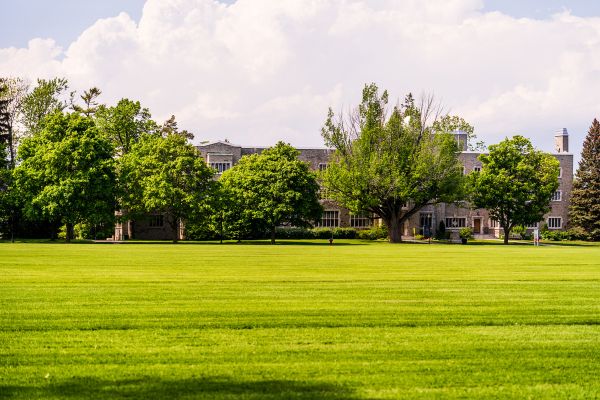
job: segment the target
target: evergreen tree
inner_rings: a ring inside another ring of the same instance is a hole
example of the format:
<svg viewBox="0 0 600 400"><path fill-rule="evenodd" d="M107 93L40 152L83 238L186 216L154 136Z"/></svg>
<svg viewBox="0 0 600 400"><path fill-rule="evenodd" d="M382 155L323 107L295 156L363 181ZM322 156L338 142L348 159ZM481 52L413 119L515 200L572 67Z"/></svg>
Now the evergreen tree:
<svg viewBox="0 0 600 400"><path fill-rule="evenodd" d="M600 122L595 118L584 142L581 158L573 186L571 199L570 216L571 224L582 228L589 234L592 239L596 241L600 240Z"/></svg>

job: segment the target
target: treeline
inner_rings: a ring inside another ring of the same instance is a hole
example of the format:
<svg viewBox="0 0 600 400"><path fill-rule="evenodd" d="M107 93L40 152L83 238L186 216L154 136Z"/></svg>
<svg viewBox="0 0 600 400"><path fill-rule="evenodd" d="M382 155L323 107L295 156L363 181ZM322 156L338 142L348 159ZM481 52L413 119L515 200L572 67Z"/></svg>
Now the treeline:
<svg viewBox="0 0 600 400"><path fill-rule="evenodd" d="M0 182L0 231L3 238L22 236L47 236L56 238L61 231L68 243L76 234L85 238L105 238L113 235L116 217L123 220L144 218L151 214L162 214L173 233L173 241L177 241L181 222L197 231L212 232L230 238L244 238L255 232L270 232L270 238L275 239L275 227L288 224L300 227L310 227L321 215L316 177L306 164L297 159L298 151L282 142L258 155L246 157L218 181L214 179L215 171L208 167L190 140L194 137L189 131L179 129L174 115L162 124L153 120L150 111L137 101L122 99L113 106L99 103L101 89L92 88L80 94L69 91L68 82L63 79L41 80L32 88L20 78L2 78L0 82Z"/></svg>
<svg viewBox="0 0 600 400"><path fill-rule="evenodd" d="M280 227L311 228L320 217L319 186L323 187L329 198L356 214L366 214L383 222L390 242L402 241L402 225L425 207L437 203L456 203L463 207L484 208L503 230L506 244L511 231L539 222L550 209L550 201L558 187L559 163L555 157L535 149L527 138L516 136L492 145L478 158L482 168L465 176L459 155L465 145L471 150L482 150L483 144L475 141L474 128L460 117L445 114L431 96L417 101L409 93L403 103L388 107L388 93L371 84L364 87L361 103L349 112L336 114L330 109L322 129L324 143L334 150L325 170L318 173L310 170L309 165L298 160L298 150L281 142L259 154L245 156L218 179L191 143L192 133L178 128L174 115L162 124L153 120L149 110L136 101L123 99L114 105L100 104L100 89L92 88L80 94L70 91L65 79L39 80L32 89L22 79L0 79L0 147L0 215L2 238L37 234L55 237L62 228L67 242L77 233L85 238L113 236L115 219L134 220L160 213L173 232L173 240L177 241L181 223L185 224L190 237L238 239L267 236L274 242ZM572 221L593 239L598 239L600 230L600 124L595 120L587 137L573 193Z"/></svg>

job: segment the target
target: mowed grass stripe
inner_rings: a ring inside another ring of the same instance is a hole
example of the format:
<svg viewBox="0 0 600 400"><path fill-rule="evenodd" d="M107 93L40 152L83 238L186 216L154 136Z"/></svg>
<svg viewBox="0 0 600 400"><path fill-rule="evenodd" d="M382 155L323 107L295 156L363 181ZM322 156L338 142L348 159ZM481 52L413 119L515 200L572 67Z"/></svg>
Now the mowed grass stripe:
<svg viewBox="0 0 600 400"><path fill-rule="evenodd" d="M343 240L333 246L306 243L277 245L153 244L102 245L0 244L0 398L302 398L592 398L600 393L595 377L600 373L600 246L492 246L394 245Z"/></svg>

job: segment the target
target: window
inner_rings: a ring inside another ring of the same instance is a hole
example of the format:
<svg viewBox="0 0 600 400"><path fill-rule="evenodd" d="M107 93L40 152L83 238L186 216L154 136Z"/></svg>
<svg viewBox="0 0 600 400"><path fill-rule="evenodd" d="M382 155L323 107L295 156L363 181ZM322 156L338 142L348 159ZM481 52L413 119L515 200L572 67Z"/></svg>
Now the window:
<svg viewBox="0 0 600 400"><path fill-rule="evenodd" d="M559 169L559 173L558 178L562 178L562 174L563 170L561 166Z"/></svg>
<svg viewBox="0 0 600 400"><path fill-rule="evenodd" d="M150 218L149 223L149 227L157 228L165 226L164 225L164 216L162 215L151 215Z"/></svg>
<svg viewBox="0 0 600 400"><path fill-rule="evenodd" d="M559 191L554 192L551 200L557 202L561 201L562 197L562 191L558 190Z"/></svg>
<svg viewBox="0 0 600 400"><path fill-rule="evenodd" d="M210 165L210 167L218 171L216 172L219 174L220 174L227 170L231 168L231 163L229 162L211 162Z"/></svg>
<svg viewBox="0 0 600 400"><path fill-rule="evenodd" d="M531 229L537 229L539 224L539 222L538 224L537 222L533 224L529 224L525 226L526 228Z"/></svg>
<svg viewBox="0 0 600 400"><path fill-rule="evenodd" d="M473 169L473 171L478 172L480 172L482 168L481 166L475 166Z"/></svg>
<svg viewBox="0 0 600 400"><path fill-rule="evenodd" d="M317 226L322 227L338 227L339 225L339 211L329 210L323 212L322 217L320 222L318 222Z"/></svg>
<svg viewBox="0 0 600 400"><path fill-rule="evenodd" d="M371 220L368 215L369 214L364 213L358 214L352 214L351 212L350 217L350 226L353 228L367 228L371 226Z"/></svg>
<svg viewBox="0 0 600 400"><path fill-rule="evenodd" d="M551 229L561 229L562 225L562 218L560 217L548 217L547 222L548 228Z"/></svg>
<svg viewBox="0 0 600 400"><path fill-rule="evenodd" d="M327 167L327 163L319 163L318 166L318 170L320 171L324 171Z"/></svg>
<svg viewBox="0 0 600 400"><path fill-rule="evenodd" d="M420 213L419 223L419 227L418 227L420 235L429 236L433 233L432 232L433 214L428 212L424 213Z"/></svg>
<svg viewBox="0 0 600 400"><path fill-rule="evenodd" d="M455 228L461 228L466 226L466 217L452 217L450 218L445 218L446 228L452 229Z"/></svg>

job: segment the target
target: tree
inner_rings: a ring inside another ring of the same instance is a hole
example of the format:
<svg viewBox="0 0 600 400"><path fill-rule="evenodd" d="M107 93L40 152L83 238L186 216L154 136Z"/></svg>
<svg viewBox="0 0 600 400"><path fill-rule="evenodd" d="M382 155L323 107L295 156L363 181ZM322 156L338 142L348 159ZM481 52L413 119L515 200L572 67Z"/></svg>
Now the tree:
<svg viewBox="0 0 600 400"><path fill-rule="evenodd" d="M176 134L165 135L167 136L149 135L142 136L140 141L131 147L131 151L122 157L121 183L129 190L123 194L122 206L129 214L134 216L151 213L160 213L166 216L167 223L172 227L174 244L178 241L181 222L191 218L198 219L209 213L215 183L213 179L213 172L202 159L197 149L187 142L186 138Z"/></svg>
<svg viewBox="0 0 600 400"><path fill-rule="evenodd" d="M592 239L596 241L600 240L600 124L597 119L594 119L584 142L578 169L576 173L576 177L571 195L570 220L572 225L580 227L584 229Z"/></svg>
<svg viewBox="0 0 600 400"><path fill-rule="evenodd" d="M113 142L118 157L127 154L135 143L139 141L141 136L146 133L153 132L156 128L156 123L152 121L150 113L147 108L142 108L139 101L134 101L124 98L119 101L116 106L111 107L99 106L95 114L95 120L99 130L103 135Z"/></svg>
<svg viewBox="0 0 600 400"><path fill-rule="evenodd" d="M476 141L477 137L474 132L474 127L462 118L454 115L445 115L434 122L434 128L436 131L449 132L461 131L467 133L467 148L471 151L484 151L486 147L483 141Z"/></svg>
<svg viewBox="0 0 600 400"><path fill-rule="evenodd" d="M179 135L189 140L194 140L194 134L186 130L182 130L180 131L177 125L176 119L174 115L170 115L172 116L166 121L163 124L158 131L162 136L166 136L172 134Z"/></svg>
<svg viewBox="0 0 600 400"><path fill-rule="evenodd" d="M0 141L5 143L8 151L9 168L14 168L16 156L16 149L19 137L17 130L17 124L21 114L21 109L22 103L27 93L28 86L21 78L0 78Z"/></svg>
<svg viewBox="0 0 600 400"><path fill-rule="evenodd" d="M99 105L96 99L102 94L101 90L96 87L93 87L83 93L80 97L84 104L84 106L80 106L76 104L72 105L73 110L82 114L88 117L90 117L94 115L98 109ZM74 91L72 94L74 95Z"/></svg>
<svg viewBox="0 0 600 400"><path fill-rule="evenodd" d="M112 158L113 150L111 143L99 134L92 120L76 113L66 114L57 111L43 121L44 128L23 140L18 152L21 161L15 170L16 185L20 194L25 200L25 215L34 220L46 219L67 225L67 242L71 241L74 224L84 222L96 224L112 220L114 213L115 198L114 194L115 180L114 163Z"/></svg>
<svg viewBox="0 0 600 400"><path fill-rule="evenodd" d="M275 235L276 227L285 224L301 227L310 226L321 217L322 208L318 200L318 185L315 173L310 170L308 163L298 160L299 152L291 146L279 141L274 147L265 150L261 153L242 157L237 165L223 173L220 181L228 198L232 203L229 207L230 215L234 215L235 229L242 230L246 227L256 224L270 231L271 243L275 243Z"/></svg>
<svg viewBox="0 0 600 400"><path fill-rule="evenodd" d="M362 104L345 119L341 117L335 120L331 108L322 131L326 145L336 150L322 176L322 182L333 198L354 213L369 212L381 218L388 227L389 241L393 243L401 242L401 229L404 222L426 205L441 202L451 202L460 198L463 180L462 167L458 159L458 149L454 137L450 133L438 130L436 111L431 100L422 101L420 107L415 106L413 97L409 93L403 105L394 107L388 117L387 112L388 95L385 91L380 96L376 84L364 86Z"/></svg>
<svg viewBox="0 0 600 400"><path fill-rule="evenodd" d="M43 129L43 122L46 116L54 113L57 111L62 111L69 105L59 97L68 89L68 83L66 79L62 78L54 78L50 80L38 79L37 85L31 92L24 96L21 107L22 120L25 130L25 135L28 136L34 135Z"/></svg>
<svg viewBox="0 0 600 400"><path fill-rule="evenodd" d="M550 209L551 197L558 187L559 162L549 154L534 149L529 140L521 136L516 136L489 147L489 154L482 154L479 158L482 163L482 170L478 172L473 172L468 176L471 189L471 202L475 208L486 208L491 218L498 221L504 232L504 243L508 244L509 235L512 228L519 225L530 225L540 221Z"/></svg>

